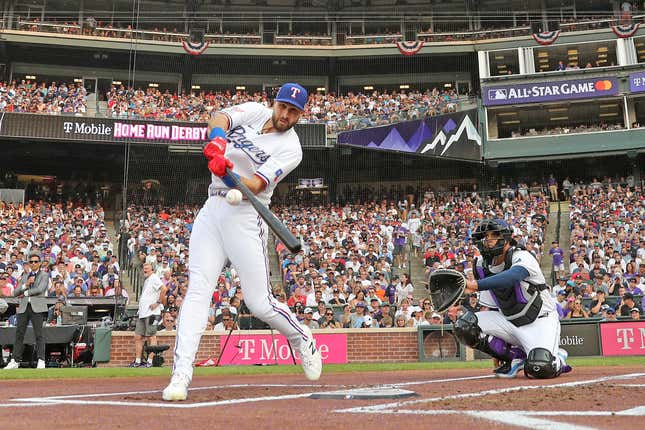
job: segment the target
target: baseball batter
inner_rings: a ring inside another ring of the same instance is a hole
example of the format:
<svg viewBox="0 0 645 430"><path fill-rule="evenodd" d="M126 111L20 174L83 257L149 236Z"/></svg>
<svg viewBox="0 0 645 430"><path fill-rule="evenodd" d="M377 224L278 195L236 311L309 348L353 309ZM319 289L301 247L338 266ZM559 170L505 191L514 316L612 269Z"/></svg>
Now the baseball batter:
<svg viewBox="0 0 645 430"><path fill-rule="evenodd" d="M560 323L554 300L550 293L538 263L534 256L524 249L516 248L511 230L504 220L483 220L472 235L481 255L475 268L475 279L466 282L466 292L480 291L480 302L493 310L473 313L468 311L454 323L454 331L457 338L464 344L487 353L503 363L495 372L496 376L503 378L514 378L522 368L527 376L542 379L555 377L563 373L571 371L571 367L566 364L567 352L559 348Z"/></svg>
<svg viewBox="0 0 645 430"><path fill-rule="evenodd" d="M209 135L211 139L204 150L212 176L208 199L196 217L190 241L189 288L179 314L173 373L170 384L163 391L163 400L186 400L188 387L192 378L194 357L207 322L208 310L218 277L227 259L237 268L245 301L252 313L282 333L299 352L306 378L317 381L322 371L321 357L309 329L299 323L288 307L275 299L269 281L269 271L266 247L268 234L266 225L249 203L244 200L236 205L227 204L225 195L234 184L225 170L231 169L259 199L268 205L274 189L279 182L301 162L302 154L299 139L293 128L303 111L308 98L307 91L296 83L286 83L280 88L271 110L257 103L246 103L219 111L209 123Z"/></svg>

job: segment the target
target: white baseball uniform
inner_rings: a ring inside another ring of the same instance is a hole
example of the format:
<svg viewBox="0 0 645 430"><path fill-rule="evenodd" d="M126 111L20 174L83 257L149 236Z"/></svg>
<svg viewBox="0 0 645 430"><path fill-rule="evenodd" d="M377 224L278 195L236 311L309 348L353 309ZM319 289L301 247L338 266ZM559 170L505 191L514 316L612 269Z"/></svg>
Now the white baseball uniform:
<svg viewBox="0 0 645 430"><path fill-rule="evenodd" d="M267 226L248 201L244 200L237 206L229 205L224 197L228 188L219 177L213 174L208 199L195 219L190 241L189 276L189 288L179 314L176 343L174 353L174 373L180 373L192 378L192 366L202 333L206 326L209 307L219 274L228 258L238 271L245 303L253 314L279 331L297 348L307 337L296 317L288 307L275 299L269 281L269 265L266 251L268 232ZM262 128L272 115L272 110L252 101L220 111L229 118L228 141L225 154L234 164L233 172L245 177L258 176L267 184L265 190L256 196L268 206L276 184L296 167L302 159L302 151L298 137L293 129L283 132L262 134Z"/></svg>
<svg viewBox="0 0 645 430"><path fill-rule="evenodd" d="M551 295L549 289L544 289L540 294L543 302L539 316L534 322L520 327L516 326L506 319L502 313L497 311L489 311L477 312L478 324L484 333L502 339L511 345L520 346L527 354L534 348L544 348L548 350L555 356L558 352L561 326L554 299ZM530 273L526 280L534 284L545 284L545 279L538 262L527 250L517 250L512 257L512 267L517 265L525 268ZM491 308L498 308L491 291L481 291L479 300L481 304ZM529 284L523 280L519 283L524 297L529 297L528 289ZM501 272L504 268L504 261L500 265L488 267L493 274Z"/></svg>

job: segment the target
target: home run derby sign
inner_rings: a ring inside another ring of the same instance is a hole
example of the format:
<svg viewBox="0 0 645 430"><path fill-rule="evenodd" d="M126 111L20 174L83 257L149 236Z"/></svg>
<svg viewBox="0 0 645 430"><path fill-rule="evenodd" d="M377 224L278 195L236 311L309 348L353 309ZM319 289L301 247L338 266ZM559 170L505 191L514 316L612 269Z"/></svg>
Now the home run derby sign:
<svg viewBox="0 0 645 430"><path fill-rule="evenodd" d="M4 112L0 116L0 136L12 138L30 138L34 139L112 143L173 144L200 144L206 140L207 123L199 123L172 121L137 120L72 116L57 116ZM296 124L296 129L304 146L324 146L326 138L324 124Z"/></svg>
<svg viewBox="0 0 645 430"><path fill-rule="evenodd" d="M619 91L618 80L614 77L601 77L573 80L553 81L525 84L508 85L482 88L483 104L489 106L519 104L552 101L591 98L616 95Z"/></svg>

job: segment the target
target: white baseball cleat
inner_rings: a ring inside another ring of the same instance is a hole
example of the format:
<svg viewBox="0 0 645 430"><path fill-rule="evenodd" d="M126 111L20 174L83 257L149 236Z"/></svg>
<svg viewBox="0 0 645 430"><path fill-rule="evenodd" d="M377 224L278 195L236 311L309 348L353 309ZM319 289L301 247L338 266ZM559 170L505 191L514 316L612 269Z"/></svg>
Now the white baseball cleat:
<svg viewBox="0 0 645 430"><path fill-rule="evenodd" d="M512 379L517 377L518 372L524 368L525 359L521 358L522 359L513 359L507 366L503 366L498 369L495 373L495 377L505 379Z"/></svg>
<svg viewBox="0 0 645 430"><path fill-rule="evenodd" d="M45 369L46 367L45 361L41 359L39 359L37 363L37 369Z"/></svg>
<svg viewBox="0 0 645 430"><path fill-rule="evenodd" d="M307 335L307 340L301 342L300 350L299 351L302 365L306 378L312 381L315 381L319 379L322 371L322 360L320 352L317 350L315 340L309 328L305 326L302 326Z"/></svg>
<svg viewBox="0 0 645 430"><path fill-rule="evenodd" d="M19 363L17 363L13 358L4 368L4 370L9 370L18 369L19 367Z"/></svg>
<svg viewBox="0 0 645 430"><path fill-rule="evenodd" d="M162 397L163 401L182 401L187 399L188 387L190 383L190 379L185 375L180 373L175 373L177 374L173 374L170 382L168 386L163 390Z"/></svg>

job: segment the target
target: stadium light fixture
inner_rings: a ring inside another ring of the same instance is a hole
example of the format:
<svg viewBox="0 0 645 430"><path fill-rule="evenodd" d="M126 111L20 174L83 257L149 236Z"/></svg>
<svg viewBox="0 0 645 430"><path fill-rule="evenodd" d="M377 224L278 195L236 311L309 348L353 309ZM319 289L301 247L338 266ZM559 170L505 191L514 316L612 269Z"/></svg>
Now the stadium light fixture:
<svg viewBox="0 0 645 430"><path fill-rule="evenodd" d="M549 56L548 52L544 51L540 51L539 53L538 51L538 58L546 58L544 57L548 58Z"/></svg>
<svg viewBox="0 0 645 430"><path fill-rule="evenodd" d="M246 90L246 87L244 86L236 86L235 89L238 90L243 91L241 90Z"/></svg>
<svg viewBox="0 0 645 430"><path fill-rule="evenodd" d="M574 48L575 49L569 49L567 52L568 55L572 55L572 54L576 55L578 54L578 50Z"/></svg>
<svg viewBox="0 0 645 430"><path fill-rule="evenodd" d="M562 116L558 117L554 117L550 118L550 121L556 121L567 120L570 118L567 116Z"/></svg>
<svg viewBox="0 0 645 430"><path fill-rule="evenodd" d="M506 125L518 124L521 122L518 120L510 120L508 121L501 121L501 124Z"/></svg>
<svg viewBox="0 0 645 430"><path fill-rule="evenodd" d="M326 88L324 87L318 87L317 86L316 91L323 92L327 91L326 90Z"/></svg>
<svg viewBox="0 0 645 430"><path fill-rule="evenodd" d="M608 52L608 48L606 46L602 46L597 48L597 52Z"/></svg>
<svg viewBox="0 0 645 430"><path fill-rule="evenodd" d="M154 88L158 88L159 86L159 84L157 83L150 83L149 82L148 87Z"/></svg>
<svg viewBox="0 0 645 430"><path fill-rule="evenodd" d="M374 88L373 86L369 85L368 86L364 86L363 89L366 90L373 90Z"/></svg>
<svg viewBox="0 0 645 430"><path fill-rule="evenodd" d="M29 79L34 80L36 79L36 76L34 75L25 75L25 79Z"/></svg>
<svg viewBox="0 0 645 430"><path fill-rule="evenodd" d="M516 116L517 114L517 112L512 111L510 112L501 112L496 115L498 116Z"/></svg>
<svg viewBox="0 0 645 430"><path fill-rule="evenodd" d="M549 113L550 112L564 112L568 111L568 108L560 107L562 108L551 108L547 109Z"/></svg>
<svg viewBox="0 0 645 430"><path fill-rule="evenodd" d="M451 88L452 86L452 84L450 83L445 83L443 86L446 88Z"/></svg>
<svg viewBox="0 0 645 430"><path fill-rule="evenodd" d="M398 87L401 89L409 89L409 85L407 84L403 84Z"/></svg>
<svg viewBox="0 0 645 430"><path fill-rule="evenodd" d="M199 85L191 85L191 89L201 89L201 86Z"/></svg>
<svg viewBox="0 0 645 430"><path fill-rule="evenodd" d="M83 81L83 79L81 78L74 78L73 81L75 83L82 83Z"/></svg>
<svg viewBox="0 0 645 430"><path fill-rule="evenodd" d="M503 60L505 58L504 55L495 55L494 58L496 60Z"/></svg>
<svg viewBox="0 0 645 430"><path fill-rule="evenodd" d="M610 112L606 113L603 113L599 114L599 117L607 117L618 116L618 113L616 112Z"/></svg>
<svg viewBox="0 0 645 430"><path fill-rule="evenodd" d="M617 104L602 104L598 106L601 108L607 108L616 107L619 105Z"/></svg>
<svg viewBox="0 0 645 430"><path fill-rule="evenodd" d="M120 81L112 81L112 85L122 85L122 82Z"/></svg>

